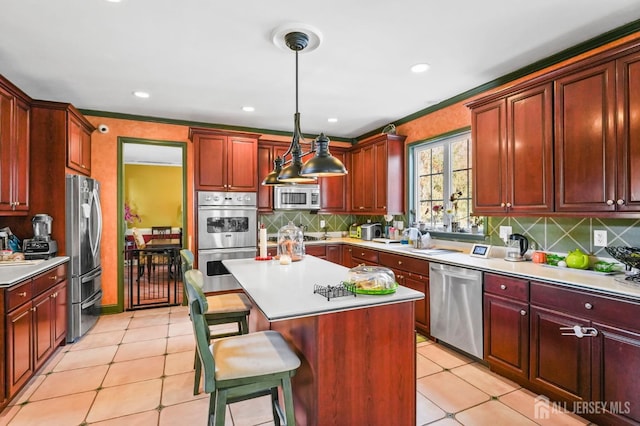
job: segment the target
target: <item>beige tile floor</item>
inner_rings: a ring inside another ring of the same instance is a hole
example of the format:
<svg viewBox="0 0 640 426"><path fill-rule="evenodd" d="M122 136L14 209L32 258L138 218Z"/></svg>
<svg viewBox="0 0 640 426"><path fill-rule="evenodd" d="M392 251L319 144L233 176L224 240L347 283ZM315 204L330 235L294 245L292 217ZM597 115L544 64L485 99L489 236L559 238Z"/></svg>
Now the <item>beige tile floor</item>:
<svg viewBox="0 0 640 426"><path fill-rule="evenodd" d="M191 327L186 306L123 313L102 317L91 331L78 342L60 348L47 364L0 415L0 426L43 425L141 425L206 425L208 394L192 395L194 347ZM585 425L587 421L571 414L557 413L541 423L534 415L534 394L492 373L484 366L436 343L427 341L417 344L417 425L448 425ZM229 405L227 412L227 426L272 425L269 397Z"/></svg>

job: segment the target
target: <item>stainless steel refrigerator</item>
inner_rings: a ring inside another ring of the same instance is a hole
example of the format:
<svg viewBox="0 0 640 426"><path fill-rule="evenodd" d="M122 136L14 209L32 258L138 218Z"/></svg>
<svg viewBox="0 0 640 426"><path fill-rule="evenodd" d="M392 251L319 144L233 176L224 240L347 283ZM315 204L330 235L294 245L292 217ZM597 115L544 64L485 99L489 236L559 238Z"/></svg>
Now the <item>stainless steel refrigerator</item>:
<svg viewBox="0 0 640 426"><path fill-rule="evenodd" d="M102 230L102 215L100 201L100 187L99 182L91 178L79 175L66 175L66 254L70 257L68 303L69 308L67 334L67 342L73 342L87 332L95 323L100 315L102 295L101 277L102 273L100 254L100 250Z"/></svg>

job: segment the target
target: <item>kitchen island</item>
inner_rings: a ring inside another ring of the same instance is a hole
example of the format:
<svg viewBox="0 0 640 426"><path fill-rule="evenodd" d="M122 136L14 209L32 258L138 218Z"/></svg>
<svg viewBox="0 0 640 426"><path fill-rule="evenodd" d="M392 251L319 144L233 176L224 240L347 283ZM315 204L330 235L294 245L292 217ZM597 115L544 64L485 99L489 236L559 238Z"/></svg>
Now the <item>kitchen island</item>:
<svg viewBox="0 0 640 426"><path fill-rule="evenodd" d="M348 269L312 256L306 256L302 261L282 266L276 261L256 261L252 259L224 260L223 264L238 281L254 304L250 317L250 331L270 329L281 332L301 358L302 364L293 380L294 399L297 425L335 425L356 424L379 425L415 425L416 413L416 387L414 302L425 297L422 293L400 286L395 293L387 295L352 295L328 299L318 294L314 294L314 285L337 285L347 277Z"/></svg>

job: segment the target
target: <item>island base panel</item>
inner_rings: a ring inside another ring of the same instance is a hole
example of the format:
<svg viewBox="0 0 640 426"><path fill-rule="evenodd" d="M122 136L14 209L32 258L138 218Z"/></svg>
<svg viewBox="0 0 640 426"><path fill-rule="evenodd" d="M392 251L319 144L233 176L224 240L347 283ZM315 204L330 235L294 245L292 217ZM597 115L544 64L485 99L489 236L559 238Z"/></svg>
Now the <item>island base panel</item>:
<svg viewBox="0 0 640 426"><path fill-rule="evenodd" d="M274 329L283 334L300 356L302 363L293 380L294 401L296 408L296 422L300 425L335 425L356 424L379 425L416 425L416 392L415 303L412 301L279 321L269 322L259 310L254 309L251 314L252 330Z"/></svg>

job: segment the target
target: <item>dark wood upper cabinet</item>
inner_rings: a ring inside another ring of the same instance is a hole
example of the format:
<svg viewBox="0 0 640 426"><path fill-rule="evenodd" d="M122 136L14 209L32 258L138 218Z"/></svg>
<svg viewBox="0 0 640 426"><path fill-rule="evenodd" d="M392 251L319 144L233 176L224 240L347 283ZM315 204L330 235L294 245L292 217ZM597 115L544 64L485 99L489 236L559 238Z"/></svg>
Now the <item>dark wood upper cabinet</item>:
<svg viewBox="0 0 640 426"><path fill-rule="evenodd" d="M629 211L640 212L640 51L618 59L616 63L617 77L617 130L618 166L617 199L624 201L621 205L616 201L618 211L624 212Z"/></svg>
<svg viewBox="0 0 640 426"><path fill-rule="evenodd" d="M194 142L195 162L195 189L212 191L249 192L258 192L258 139L259 135L246 133L228 133L210 129L198 128L190 128L189 138Z"/></svg>
<svg viewBox="0 0 640 426"><path fill-rule="evenodd" d="M91 176L91 134L95 129L90 125L86 119L73 109L70 109L67 114L67 124L68 128L67 145L67 166L72 169L80 173Z"/></svg>
<svg viewBox="0 0 640 426"><path fill-rule="evenodd" d="M585 215L608 217L621 217L626 213L640 212L640 134L640 122L636 118L640 110L640 45L636 42L630 42L470 102L468 106L472 111L474 213L490 215Z"/></svg>
<svg viewBox="0 0 640 426"><path fill-rule="evenodd" d="M321 207L320 212L343 213L347 213L347 175L343 176L321 177L317 179L320 186L320 191ZM339 159L347 168L347 151L331 147L331 155Z"/></svg>
<svg viewBox="0 0 640 426"><path fill-rule="evenodd" d="M616 177L615 92L615 61L607 63L555 79L555 159L556 181L556 211L616 211Z"/></svg>
<svg viewBox="0 0 640 426"><path fill-rule="evenodd" d="M553 141L552 84L548 83L517 92L489 103L472 107L472 157L474 214L534 213L545 213L553 211Z"/></svg>
<svg viewBox="0 0 640 426"><path fill-rule="evenodd" d="M29 99L7 81L0 77L0 215L26 215L29 210L29 176L30 140L30 108Z"/></svg>
<svg viewBox="0 0 640 426"><path fill-rule="evenodd" d="M350 208L354 214L404 214L404 144L405 136L381 134L361 142L351 149L350 190L351 198Z"/></svg>

